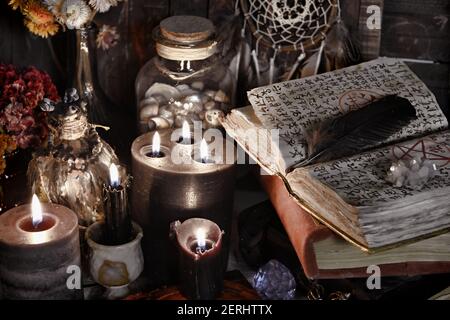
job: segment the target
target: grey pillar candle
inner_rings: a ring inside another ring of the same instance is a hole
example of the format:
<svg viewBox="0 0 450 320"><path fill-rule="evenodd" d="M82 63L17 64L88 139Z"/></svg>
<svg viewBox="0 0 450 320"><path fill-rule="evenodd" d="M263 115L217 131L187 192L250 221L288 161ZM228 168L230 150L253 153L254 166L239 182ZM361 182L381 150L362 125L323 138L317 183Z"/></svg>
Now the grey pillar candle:
<svg viewBox="0 0 450 320"><path fill-rule="evenodd" d="M175 164L170 156L173 149L181 147L171 137L172 130L160 132L161 138L161 152L160 157L152 156L152 142L154 133L147 133L137 138L132 145L132 173L134 180L132 191L132 218L144 229L143 248L145 260L145 271L154 281L155 285L170 283L177 279L177 250L173 242L169 240L170 223L178 220L182 221L195 217L204 218L214 221L225 233L223 244L225 253L228 249L232 215L235 173L235 164L227 164L203 163L195 161L190 164ZM192 145L189 150L193 150L196 146ZM184 144L182 149L188 147Z"/></svg>
<svg viewBox="0 0 450 320"><path fill-rule="evenodd" d="M74 272L67 267L74 266L80 266L80 255L78 221L77 215L68 208L53 204L42 204L43 221L34 228L31 216L32 209L30 205L24 205L12 209L0 216L0 279L3 297L9 299L78 299L82 298L81 290L67 288L67 280L70 275L67 271Z"/></svg>

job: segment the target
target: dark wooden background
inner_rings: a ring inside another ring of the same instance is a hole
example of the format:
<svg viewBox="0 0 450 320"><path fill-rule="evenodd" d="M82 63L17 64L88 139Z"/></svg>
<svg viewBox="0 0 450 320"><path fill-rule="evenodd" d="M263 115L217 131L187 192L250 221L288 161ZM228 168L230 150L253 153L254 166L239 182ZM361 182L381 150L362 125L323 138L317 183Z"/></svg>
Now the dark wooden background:
<svg viewBox="0 0 450 320"><path fill-rule="evenodd" d="M359 37L362 44L365 59L375 58L379 55L413 59L430 60L440 63L425 65L413 63L412 67L434 92L444 110L448 115L449 97L450 28L450 0L341 0L344 19L351 32ZM107 24L117 26L120 31L120 43L110 51L97 50L98 71L101 84L107 94L117 103L133 112L135 103L134 84L138 69L155 54L151 34L152 29L166 16L181 14L189 14L209 17L218 26L234 12L235 0L126 0L107 13L98 15L96 21L98 25ZM21 14L7 6L7 1L0 1L0 61L24 66L34 65L49 72L61 91L69 81L67 74L71 67L72 47L70 43L73 39L68 32L61 32L50 39L43 39L32 35L24 28ZM382 30L370 30L366 27L367 7L373 4L379 5L384 8Z"/></svg>

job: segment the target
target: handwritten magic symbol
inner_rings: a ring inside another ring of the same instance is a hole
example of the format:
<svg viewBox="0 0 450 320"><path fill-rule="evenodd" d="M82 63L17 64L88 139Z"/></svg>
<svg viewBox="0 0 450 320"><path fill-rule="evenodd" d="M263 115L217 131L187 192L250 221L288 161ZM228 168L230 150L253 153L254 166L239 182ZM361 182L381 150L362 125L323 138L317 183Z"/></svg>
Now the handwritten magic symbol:
<svg viewBox="0 0 450 320"><path fill-rule="evenodd" d="M432 161L439 167L443 168L450 164L450 146L446 144L439 144L434 141L430 139L423 139L416 142L411 146L403 145L399 145L393 146L392 151L393 156L398 160L407 160L412 159L416 157L420 157L424 159Z"/></svg>
<svg viewBox="0 0 450 320"><path fill-rule="evenodd" d="M339 108L341 112L345 114L351 111L354 111L366 106L383 97L382 94L375 91L367 90L352 90L345 93L340 97L339 102Z"/></svg>

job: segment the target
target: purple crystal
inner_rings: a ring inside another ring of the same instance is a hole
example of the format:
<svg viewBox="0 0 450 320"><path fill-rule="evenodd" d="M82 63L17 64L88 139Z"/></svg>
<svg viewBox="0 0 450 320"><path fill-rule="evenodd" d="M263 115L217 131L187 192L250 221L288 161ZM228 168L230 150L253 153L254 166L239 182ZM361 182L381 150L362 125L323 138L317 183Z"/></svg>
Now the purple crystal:
<svg viewBox="0 0 450 320"><path fill-rule="evenodd" d="M261 297L266 300L290 300L294 298L296 287L296 282L294 277L286 266L276 260L272 260L258 270L253 279L253 286Z"/></svg>

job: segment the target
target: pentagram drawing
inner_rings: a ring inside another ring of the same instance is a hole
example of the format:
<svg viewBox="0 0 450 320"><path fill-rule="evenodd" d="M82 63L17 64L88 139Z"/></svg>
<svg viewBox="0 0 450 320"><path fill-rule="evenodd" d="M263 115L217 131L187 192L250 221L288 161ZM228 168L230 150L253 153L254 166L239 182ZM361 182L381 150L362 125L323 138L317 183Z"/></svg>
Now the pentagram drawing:
<svg viewBox="0 0 450 320"><path fill-rule="evenodd" d="M345 93L340 97L339 102L339 108L342 113L345 114L349 112L357 110L370 104L377 100L381 99L384 95L382 93L371 90L352 90Z"/></svg>
<svg viewBox="0 0 450 320"><path fill-rule="evenodd" d="M397 145L392 147L392 153L395 159L400 160L409 160L418 157L431 161L441 168L447 167L450 163L450 146L446 144L439 144L430 139L423 139L416 142L412 145Z"/></svg>

